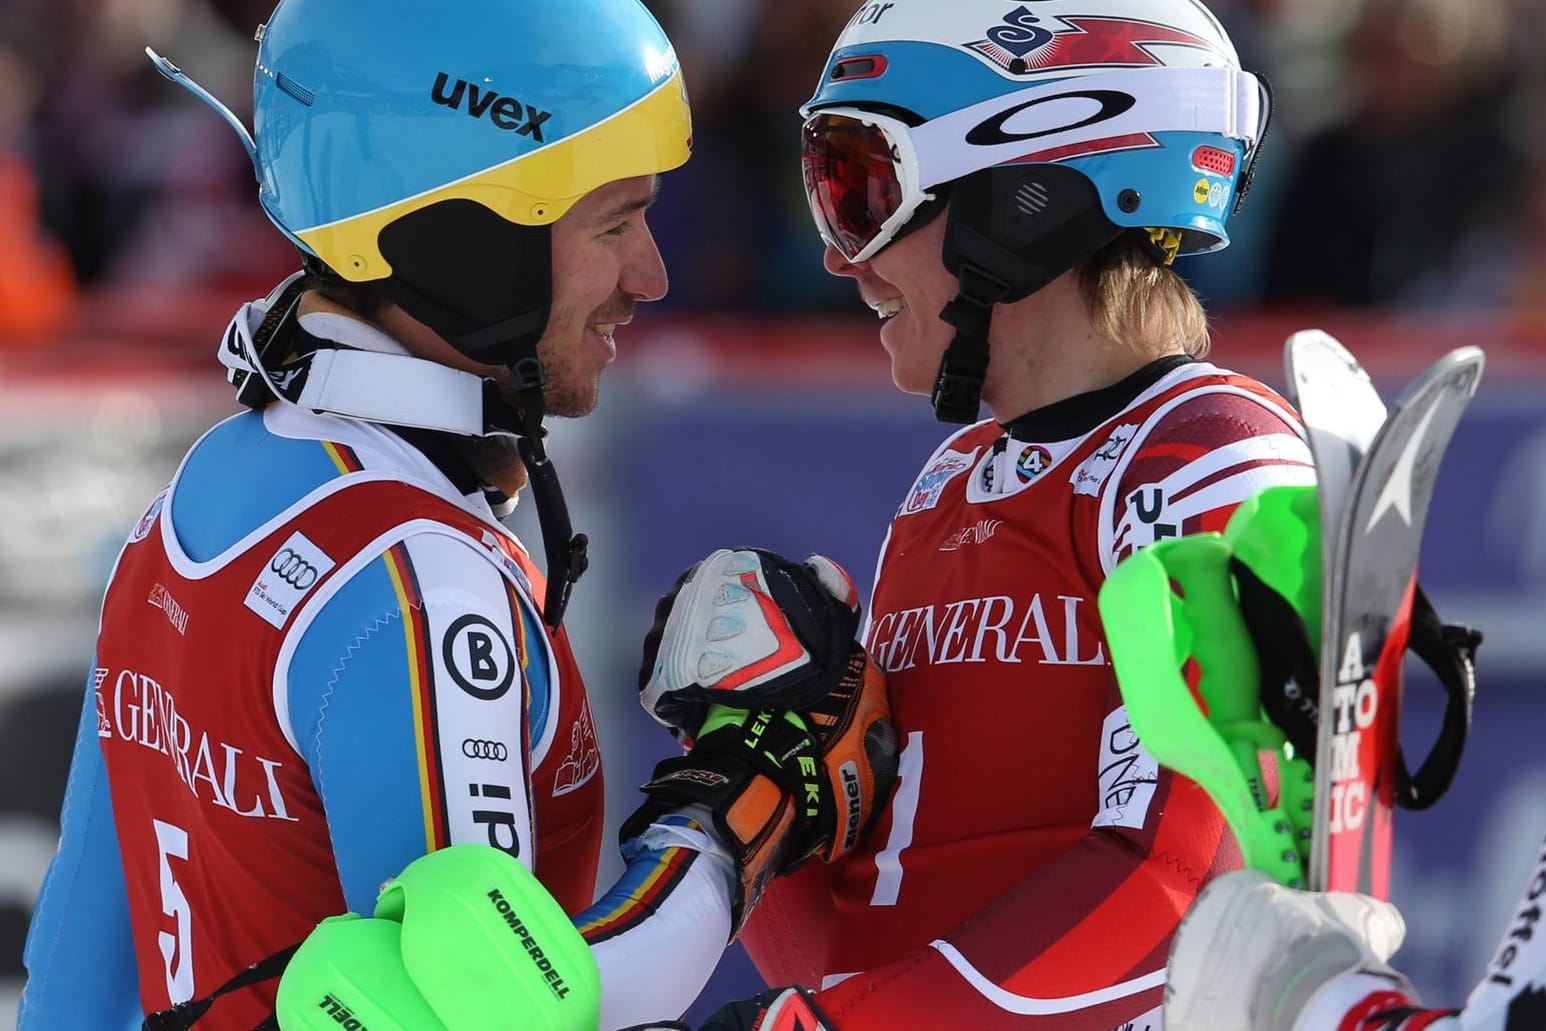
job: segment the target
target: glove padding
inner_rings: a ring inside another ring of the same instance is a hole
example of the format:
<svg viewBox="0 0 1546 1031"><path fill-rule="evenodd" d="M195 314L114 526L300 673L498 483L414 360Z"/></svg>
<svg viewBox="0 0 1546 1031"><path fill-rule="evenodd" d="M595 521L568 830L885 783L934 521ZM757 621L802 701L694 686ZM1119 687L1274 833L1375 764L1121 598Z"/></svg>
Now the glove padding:
<svg viewBox="0 0 1546 1031"><path fill-rule="evenodd" d="M898 740L890 719L884 676L858 644L851 642L842 677L813 707L803 713L769 710L748 711L713 705L687 755L661 761L642 790L649 798L621 827L622 842L637 836L662 815L696 806L710 813L716 834L736 862L739 879L732 907L733 933L738 933L770 878L792 871L814 854L829 862L852 851L872 827L895 782L898 769Z"/></svg>
<svg viewBox="0 0 1546 1031"><path fill-rule="evenodd" d="M1416 999L1409 983L1386 963L1404 939L1405 927L1399 912L1388 903L1353 893L1308 893L1285 888L1257 871L1239 871L1221 876L1205 888L1184 918L1171 946L1164 1003L1164 1025L1167 1031L1292 1031L1320 989L1343 974L1362 973L1391 980L1393 989Z"/></svg>
<svg viewBox="0 0 1546 1031"><path fill-rule="evenodd" d="M808 990L797 987L770 990L751 998L730 1003L716 1010L696 1031L837 1031L836 1025L821 1010ZM688 1024L674 1021L630 1027L622 1031L693 1031Z"/></svg>
<svg viewBox="0 0 1546 1031"><path fill-rule="evenodd" d="M682 741L696 735L712 703L740 709L806 709L820 702L845 674L859 620L858 592L851 577L832 559L814 554L801 565L761 548L720 549L686 570L656 606L655 621L645 640L639 679L642 706Z"/></svg>

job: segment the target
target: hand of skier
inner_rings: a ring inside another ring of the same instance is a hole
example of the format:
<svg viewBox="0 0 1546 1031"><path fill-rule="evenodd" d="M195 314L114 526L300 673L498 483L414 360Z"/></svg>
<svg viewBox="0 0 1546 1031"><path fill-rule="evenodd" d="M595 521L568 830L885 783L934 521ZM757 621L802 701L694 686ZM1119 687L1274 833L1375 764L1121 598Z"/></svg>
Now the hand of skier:
<svg viewBox="0 0 1546 1031"><path fill-rule="evenodd" d="M1294 1031L1337 1026L1346 1009L1384 982L1389 991L1415 1000L1416 994L1404 977L1386 963L1402 942L1406 928L1399 913L1391 904L1353 893L1308 893L1282 887L1257 871L1239 871L1219 877L1204 889L1185 917L1172 944L1167 975L1164 1024L1168 1031ZM1350 994L1345 1006L1327 994L1345 988ZM1327 1023L1314 1023L1331 1010L1338 1014ZM1367 975L1349 981L1347 974Z"/></svg>
<svg viewBox="0 0 1546 1031"><path fill-rule="evenodd" d="M654 624L645 639L639 681L641 705L680 739L696 736L711 703L742 709L805 709L819 702L844 677L855 642L860 610L857 590L851 577L832 559L817 554L798 564L767 550L745 548L717 550L685 571L657 605Z"/></svg>
<svg viewBox="0 0 1546 1031"><path fill-rule="evenodd" d="M741 880L732 913L737 931L771 877L788 872L814 854L829 863L855 848L875 821L896 779L899 743L891 722L884 675L854 638L858 620L857 590L841 566L819 555L800 565L763 550L718 550L686 572L658 606L655 626L646 641L640 679L642 704L690 748L687 755L662 761L643 790L650 799L623 824L624 841L665 812L690 810L709 813L717 835L736 860Z"/></svg>

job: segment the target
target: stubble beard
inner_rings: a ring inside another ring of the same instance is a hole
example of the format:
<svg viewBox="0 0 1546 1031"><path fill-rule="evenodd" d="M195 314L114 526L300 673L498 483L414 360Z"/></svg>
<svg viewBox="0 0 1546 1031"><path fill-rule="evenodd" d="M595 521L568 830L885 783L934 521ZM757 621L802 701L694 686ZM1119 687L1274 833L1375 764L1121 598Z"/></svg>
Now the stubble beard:
<svg viewBox="0 0 1546 1031"><path fill-rule="evenodd" d="M553 416L565 418L580 418L588 415L598 406L600 373L587 380L583 373L561 361L556 363L546 356L542 360L549 381L543 391L547 412Z"/></svg>
<svg viewBox="0 0 1546 1031"><path fill-rule="evenodd" d="M585 342L586 325L562 314L549 320L549 331L538 342L536 350L547 376L544 398L548 413L562 418L581 418L593 412L598 404L601 369L588 375L581 366L581 349Z"/></svg>
<svg viewBox="0 0 1546 1031"><path fill-rule="evenodd" d="M543 391L545 414L562 418L580 418L591 414L597 406L599 397L599 376L588 384L576 382L577 374L570 370L559 369L544 361L543 366L548 379ZM516 407L520 407L520 396L506 375L500 378L500 388L506 402Z"/></svg>

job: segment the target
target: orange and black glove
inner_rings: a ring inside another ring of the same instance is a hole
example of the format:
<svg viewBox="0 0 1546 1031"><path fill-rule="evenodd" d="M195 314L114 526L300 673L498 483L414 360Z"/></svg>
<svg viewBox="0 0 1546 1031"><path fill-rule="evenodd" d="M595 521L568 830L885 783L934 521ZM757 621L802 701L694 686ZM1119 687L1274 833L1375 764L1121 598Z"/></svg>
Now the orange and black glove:
<svg viewBox="0 0 1546 1031"><path fill-rule="evenodd" d="M829 862L853 850L874 823L897 777L897 746L883 674L853 637L859 622L857 592L850 577L833 560L816 555L801 565L760 549L719 550L686 571L657 608L656 623L646 641L640 683L642 704L689 748L687 755L662 761L643 790L649 801L624 824L624 841L663 813L694 806L710 812L716 832L738 864L741 883L732 918L738 931L770 877L789 872L814 854Z"/></svg>

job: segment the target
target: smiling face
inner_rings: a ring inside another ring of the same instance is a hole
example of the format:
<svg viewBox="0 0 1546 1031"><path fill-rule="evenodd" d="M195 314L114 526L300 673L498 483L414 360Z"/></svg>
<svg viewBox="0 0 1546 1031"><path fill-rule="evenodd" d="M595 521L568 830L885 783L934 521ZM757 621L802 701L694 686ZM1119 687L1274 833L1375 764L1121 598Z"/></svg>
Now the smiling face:
<svg viewBox="0 0 1546 1031"><path fill-rule="evenodd" d="M601 372L617 356L613 330L631 321L637 302L659 300L667 291L667 273L644 216L656 194L657 176L644 176L612 182L579 199L552 227L552 302L545 330L535 348L548 377L544 395L549 413L573 418L587 414L596 407ZM513 377L509 366L478 363L396 305L389 303L370 317L413 355L497 381L510 396Z"/></svg>
<svg viewBox="0 0 1546 1031"><path fill-rule="evenodd" d="M552 226L553 299L547 326L536 348L548 376L545 397L550 414L580 417L596 408L601 371L617 356L613 330L631 321L637 302L659 300L667 291L667 275L658 249L644 218L657 190L657 176L644 176L612 182L584 196Z"/></svg>
<svg viewBox="0 0 1546 1031"><path fill-rule="evenodd" d="M1077 268L1058 277L1024 298L993 306L989 338L991 359L981 386L981 401L997 419L1012 419L1047 404L1113 383L1163 353L1181 353L1185 348L1165 337L1136 346L1102 334L1092 322L1090 303ZM949 219L947 206L928 222L888 245L867 262L848 263L829 245L824 264L830 274L853 279L862 298L884 321L879 338L890 359L893 382L904 392L931 397L937 382L942 360L957 333L940 315L960 293L960 280L946 269L942 253ZM1134 321L1135 331L1151 329L1168 310L1158 307L1155 290L1114 289L1128 306L1116 308ZM1145 270L1154 270L1146 252L1137 252ZM1183 281L1177 279L1188 300L1196 303Z"/></svg>
<svg viewBox="0 0 1546 1031"><path fill-rule="evenodd" d="M940 319L940 313L958 292L958 280L946 270L941 257L947 219L942 212L928 223L884 248L869 261L849 265L830 245L826 248L825 267L831 274L854 279L863 300L885 320L880 333L882 344L890 357L892 377L897 387L905 392L927 396L932 393L943 354L954 336L954 329Z"/></svg>

